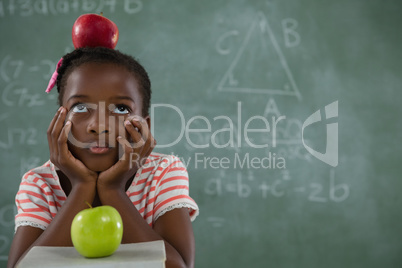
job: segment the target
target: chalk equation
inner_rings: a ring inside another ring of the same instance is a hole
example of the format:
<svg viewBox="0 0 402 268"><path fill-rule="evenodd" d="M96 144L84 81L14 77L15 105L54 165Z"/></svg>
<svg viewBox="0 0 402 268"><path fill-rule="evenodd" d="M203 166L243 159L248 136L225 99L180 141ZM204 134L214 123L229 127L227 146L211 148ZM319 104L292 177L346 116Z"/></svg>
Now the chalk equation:
<svg viewBox="0 0 402 268"><path fill-rule="evenodd" d="M42 60L37 64L33 65L29 65L24 61L20 59L14 59L12 55L7 55L1 60L0 67L0 76L5 82L9 82L16 79L20 78L20 75L26 72L30 72L39 73L43 79L49 79L51 76L56 66L56 63L50 60L46 59Z"/></svg>
<svg viewBox="0 0 402 268"><path fill-rule="evenodd" d="M9 128L5 131L7 134L5 138L0 139L0 148L5 149L10 149L15 145L17 144L22 145L30 145L32 146L38 144L37 140L38 134L38 133L37 129L31 127L27 128L17 128L11 127L13 128Z"/></svg>
<svg viewBox="0 0 402 268"><path fill-rule="evenodd" d="M350 196L350 188L348 184L338 182L336 178L334 169L330 169L329 174L329 183L324 183L312 182L305 185L298 185L294 186L290 182L293 177L288 169L281 170L281 176L272 180L268 180L264 178L257 179L253 174L253 170L248 170L248 174L244 175L241 171L237 172L235 177L231 176L226 176L225 170L221 170L220 175L207 180L204 187L204 191L206 195L221 197L231 195L241 199L245 199L255 195L259 196L262 200L270 197L279 198L292 198L297 195L304 197L308 201L321 203L332 202L339 203L344 201Z"/></svg>
<svg viewBox="0 0 402 268"><path fill-rule="evenodd" d="M98 1L94 0L74 0L70 1L66 0L27 0L21 1L9 0L5 0L0 2L0 18L8 16L15 16L26 17L38 15L42 16L67 14L72 13L99 13L101 12L114 13L119 5L123 3L122 11L130 15L138 13L143 9L143 0L125 0L121 1L113 0L102 0Z"/></svg>
<svg viewBox="0 0 402 268"><path fill-rule="evenodd" d="M0 62L0 82L3 81L4 85L1 89L1 100L4 105L11 107L29 107L42 106L56 99L56 95L52 94L43 94L43 92L34 93L29 87L21 82L21 78L24 74L31 73L37 74L40 77L45 81L49 81L57 63L47 59L44 59L34 64L29 64L25 61L14 57L10 55L6 55ZM46 86L44 82L44 87Z"/></svg>
<svg viewBox="0 0 402 268"><path fill-rule="evenodd" d="M33 146L38 144L38 129L31 127L11 127L3 129L0 133L1 133L0 138L0 149L10 149L16 145L24 145ZM4 124L4 121L10 116L7 114L2 114L0 117L0 123Z"/></svg>

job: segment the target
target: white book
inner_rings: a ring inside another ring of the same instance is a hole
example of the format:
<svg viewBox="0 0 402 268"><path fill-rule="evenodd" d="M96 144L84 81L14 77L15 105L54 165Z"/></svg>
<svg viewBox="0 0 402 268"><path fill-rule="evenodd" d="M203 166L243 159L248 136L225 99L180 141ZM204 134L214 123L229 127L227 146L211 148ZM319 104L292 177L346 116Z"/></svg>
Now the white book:
<svg viewBox="0 0 402 268"><path fill-rule="evenodd" d="M88 268L109 267L118 268L122 267L151 268L164 268L166 257L164 242L161 239L160 241L126 244L121 244L117 250L113 255L101 258L86 258L82 256L76 251L74 247L45 247L37 246L32 248L17 266L18 268L35 267L41 268L46 267L69 267L83 267Z"/></svg>

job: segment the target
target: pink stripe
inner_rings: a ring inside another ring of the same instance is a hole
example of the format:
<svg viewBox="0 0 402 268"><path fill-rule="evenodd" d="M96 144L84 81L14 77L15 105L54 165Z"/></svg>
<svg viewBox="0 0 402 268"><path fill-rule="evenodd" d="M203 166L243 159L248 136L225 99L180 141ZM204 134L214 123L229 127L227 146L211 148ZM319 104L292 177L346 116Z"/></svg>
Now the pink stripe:
<svg viewBox="0 0 402 268"><path fill-rule="evenodd" d="M33 196L40 199L45 202L47 202L47 200L41 195L31 191L25 190L20 190L17 194L17 195L22 194L32 195Z"/></svg>
<svg viewBox="0 0 402 268"><path fill-rule="evenodd" d="M50 224L50 221L47 219L43 217L39 216L35 214L27 213L21 213L16 216L16 219L20 217L29 217L37 219L48 224Z"/></svg>
<svg viewBox="0 0 402 268"><path fill-rule="evenodd" d="M160 186L164 185L165 183L177 180L183 180L188 181L188 177L186 176L173 176L175 177L168 178L163 180L160 184Z"/></svg>
<svg viewBox="0 0 402 268"><path fill-rule="evenodd" d="M143 193L144 189L144 188L149 187L149 186L152 182L153 181L148 181L150 182L146 182L148 183L138 191L132 192L128 195L131 197L132 196L138 195ZM150 192L155 191L155 186L152 186L149 191Z"/></svg>
<svg viewBox="0 0 402 268"><path fill-rule="evenodd" d="M159 208L164 205L173 201L180 199L185 199L193 201L191 198L186 195L177 195L179 196L175 196L167 199L157 205L154 209L156 211L158 211Z"/></svg>
<svg viewBox="0 0 402 268"><path fill-rule="evenodd" d="M173 186L160 191L159 194L160 195L161 195L167 192L180 189L187 189L187 190L189 189L188 186L184 185L175 185L177 186Z"/></svg>
<svg viewBox="0 0 402 268"><path fill-rule="evenodd" d="M176 161L172 163L166 168L165 169L159 176L156 176L153 178L157 180L157 183L159 183L160 179L164 177L167 172L170 172L171 167L175 164L179 162L180 161Z"/></svg>

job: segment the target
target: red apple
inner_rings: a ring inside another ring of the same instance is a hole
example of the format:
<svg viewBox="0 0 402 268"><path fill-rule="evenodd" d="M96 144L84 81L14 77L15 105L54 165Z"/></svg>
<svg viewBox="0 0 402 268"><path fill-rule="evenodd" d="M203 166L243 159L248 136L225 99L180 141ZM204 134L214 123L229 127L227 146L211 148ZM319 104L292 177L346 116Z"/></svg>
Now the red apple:
<svg viewBox="0 0 402 268"><path fill-rule="evenodd" d="M75 48L86 47L97 47L99 46L114 49L118 41L119 33L118 29L115 23L102 15L94 14L84 14L77 18L73 26L72 31L72 38L73 44Z"/></svg>

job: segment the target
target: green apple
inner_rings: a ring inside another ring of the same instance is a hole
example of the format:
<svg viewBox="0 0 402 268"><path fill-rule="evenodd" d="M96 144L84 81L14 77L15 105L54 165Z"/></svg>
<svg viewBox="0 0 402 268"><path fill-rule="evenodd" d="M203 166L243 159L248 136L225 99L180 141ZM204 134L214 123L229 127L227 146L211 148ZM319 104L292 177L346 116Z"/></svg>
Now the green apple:
<svg viewBox="0 0 402 268"><path fill-rule="evenodd" d="M113 254L117 249L121 243L123 232L123 226L121 217L118 211L114 208L110 206L100 206L98 207L85 209L79 212L74 218L71 227L71 236L73 244L77 251L83 256L89 258L105 257Z"/></svg>

